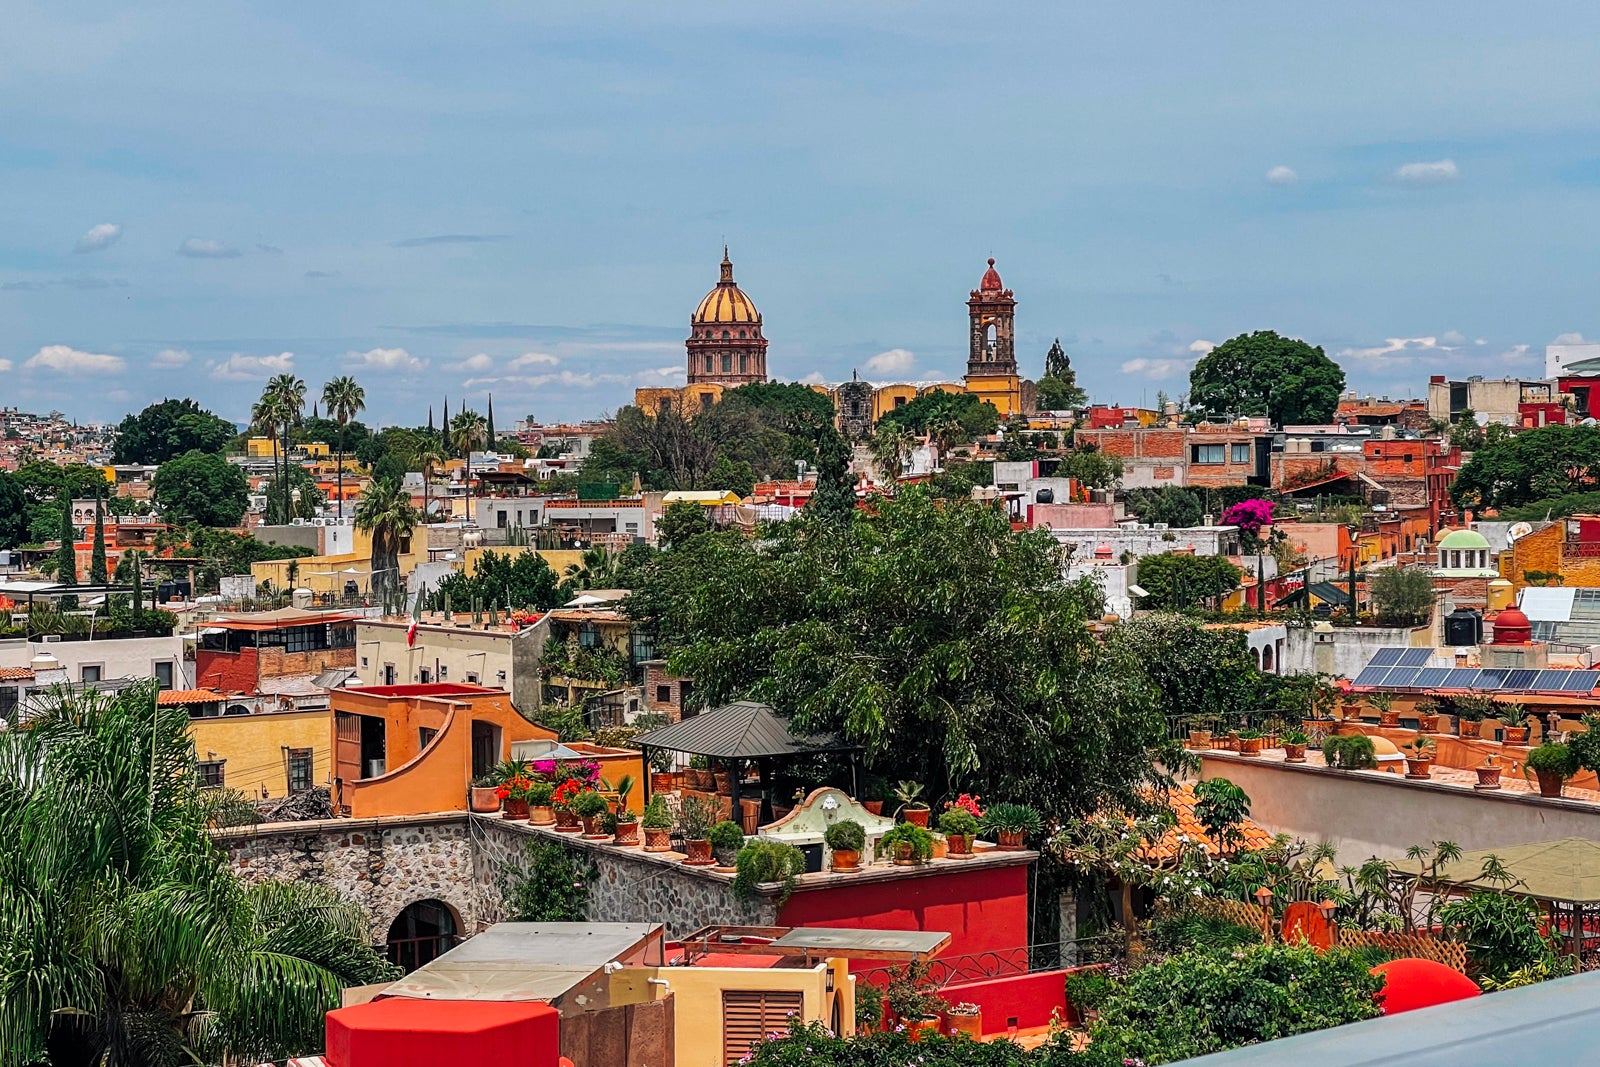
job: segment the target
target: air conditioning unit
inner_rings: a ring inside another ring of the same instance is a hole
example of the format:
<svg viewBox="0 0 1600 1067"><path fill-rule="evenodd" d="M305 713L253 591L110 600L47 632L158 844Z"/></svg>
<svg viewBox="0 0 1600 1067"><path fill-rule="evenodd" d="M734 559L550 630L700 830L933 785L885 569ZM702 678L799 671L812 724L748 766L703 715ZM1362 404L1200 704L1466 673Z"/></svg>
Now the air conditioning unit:
<svg viewBox="0 0 1600 1067"><path fill-rule="evenodd" d="M59 643L61 640L61 635L57 634L45 634L40 637L41 643Z"/></svg>
<svg viewBox="0 0 1600 1067"><path fill-rule="evenodd" d="M366 772L365 777L370 778L374 778L379 777L386 773L386 759L382 758L375 758L366 760Z"/></svg>

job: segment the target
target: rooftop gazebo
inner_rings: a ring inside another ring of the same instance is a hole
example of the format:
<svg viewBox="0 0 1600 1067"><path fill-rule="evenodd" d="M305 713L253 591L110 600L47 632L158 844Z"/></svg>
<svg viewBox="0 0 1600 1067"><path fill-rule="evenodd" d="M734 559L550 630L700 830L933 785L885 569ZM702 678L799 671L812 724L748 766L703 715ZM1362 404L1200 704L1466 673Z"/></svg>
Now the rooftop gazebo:
<svg viewBox="0 0 1600 1067"><path fill-rule="evenodd" d="M761 823L770 822L773 816L769 778L773 762L826 753L847 754L850 759L852 796L856 791L857 756L862 749L832 734L797 735L791 732L789 721L768 705L752 701L738 701L637 736L633 742L645 750L665 750L729 762L753 763L757 768L762 790ZM740 810L742 774L732 775L732 811L736 819Z"/></svg>

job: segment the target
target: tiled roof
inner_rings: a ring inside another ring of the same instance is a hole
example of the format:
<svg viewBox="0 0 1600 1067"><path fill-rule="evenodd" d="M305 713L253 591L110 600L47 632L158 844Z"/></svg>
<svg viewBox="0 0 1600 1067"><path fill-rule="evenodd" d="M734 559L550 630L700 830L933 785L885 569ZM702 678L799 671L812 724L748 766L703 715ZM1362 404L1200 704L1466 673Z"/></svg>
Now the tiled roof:
<svg viewBox="0 0 1600 1067"><path fill-rule="evenodd" d="M1147 851L1146 858L1152 860L1169 860L1177 857L1180 835L1185 835L1190 841L1202 843L1208 852L1215 854L1219 851L1195 813L1196 799L1192 785L1184 783L1171 790L1168 798L1171 809L1176 819L1176 825ZM1272 844L1273 835L1246 818L1237 829L1241 838L1235 849L1257 849Z"/></svg>
<svg viewBox="0 0 1600 1067"><path fill-rule="evenodd" d="M34 671L28 667L0 667L0 681L31 681L34 677Z"/></svg>
<svg viewBox="0 0 1600 1067"><path fill-rule="evenodd" d="M222 694L213 690L205 689L195 689L193 690L168 690L160 692L157 699L158 706L169 706L218 701L223 699Z"/></svg>

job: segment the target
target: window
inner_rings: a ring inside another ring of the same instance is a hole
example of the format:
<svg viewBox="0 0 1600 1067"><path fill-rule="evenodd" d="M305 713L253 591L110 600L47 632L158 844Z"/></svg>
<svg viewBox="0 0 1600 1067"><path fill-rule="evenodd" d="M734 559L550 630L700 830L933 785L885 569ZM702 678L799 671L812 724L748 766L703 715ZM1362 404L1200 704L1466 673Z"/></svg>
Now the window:
<svg viewBox="0 0 1600 1067"><path fill-rule="evenodd" d="M899 408L905 406L907 402L906 398L902 396L898 396L894 398L894 407Z"/></svg>
<svg viewBox="0 0 1600 1067"><path fill-rule="evenodd" d="M581 625L578 630L578 643L581 648L593 649L600 645L600 631L598 626L590 621Z"/></svg>
<svg viewBox="0 0 1600 1067"><path fill-rule="evenodd" d="M744 374L747 370L747 354L743 353L739 353L739 371Z"/></svg>
<svg viewBox="0 0 1600 1067"><path fill-rule="evenodd" d="M360 659L360 665L362 669L368 668L369 664L369 658L363 655Z"/></svg>
<svg viewBox="0 0 1600 1067"><path fill-rule="evenodd" d="M419 749L424 748L431 742L438 733L438 729L423 727L419 727Z"/></svg>
<svg viewBox="0 0 1600 1067"><path fill-rule="evenodd" d="M418 681L422 684L428 684L432 681L430 671L426 668L420 668L418 672Z"/></svg>
<svg viewBox="0 0 1600 1067"><path fill-rule="evenodd" d="M207 760L197 762L197 774L199 783L202 787L211 788L222 788L225 784L224 760Z"/></svg>
<svg viewBox="0 0 1600 1067"><path fill-rule="evenodd" d="M803 994L798 991L758 991L724 990L722 996L723 1046L723 1064L727 1067L740 1063L748 1054L752 1044L771 1033L787 1033L789 1016L801 1013L803 1006Z"/></svg>
<svg viewBox="0 0 1600 1067"><path fill-rule="evenodd" d="M387 686L393 686L396 682L396 669L393 663L383 665L383 684Z"/></svg>
<svg viewBox="0 0 1600 1067"><path fill-rule="evenodd" d="M19 688L14 686L0 687L0 720L7 723L14 724L16 711L19 701Z"/></svg>
<svg viewBox="0 0 1600 1067"><path fill-rule="evenodd" d="M292 794L304 792L312 788L313 749L307 748L290 748L288 752L288 791Z"/></svg>
<svg viewBox="0 0 1600 1067"><path fill-rule="evenodd" d="M1231 457L1230 462L1236 464L1248 464L1250 461L1250 445L1247 443L1233 443L1231 446Z"/></svg>
<svg viewBox="0 0 1600 1067"><path fill-rule="evenodd" d="M724 352L721 362L721 368L723 373L731 373L732 369L732 355Z"/></svg>
<svg viewBox="0 0 1600 1067"><path fill-rule="evenodd" d="M713 372L713 356L708 352L704 357L704 372L709 373Z"/></svg>
<svg viewBox="0 0 1600 1067"><path fill-rule="evenodd" d="M625 533L632 535L637 535L638 531L638 522L629 522L625 524Z"/></svg>
<svg viewBox="0 0 1600 1067"><path fill-rule="evenodd" d="M508 527L508 518L507 511L498 509L496 522L497 528L504 529Z"/></svg>
<svg viewBox="0 0 1600 1067"><path fill-rule="evenodd" d="M1192 446L1192 463L1206 465L1220 465L1224 463L1224 446L1220 444L1206 444Z"/></svg>
<svg viewBox="0 0 1600 1067"><path fill-rule="evenodd" d="M99 665L83 665L80 669L80 680L84 683L97 683L101 681L102 677L102 667Z"/></svg>
<svg viewBox="0 0 1600 1067"><path fill-rule="evenodd" d="M671 685L657 685L655 692L655 699L656 703L671 704Z"/></svg>
<svg viewBox="0 0 1600 1067"><path fill-rule="evenodd" d="M438 676L441 681L447 678L448 670L447 666L441 664L438 668Z"/></svg>
<svg viewBox="0 0 1600 1067"><path fill-rule="evenodd" d="M479 684L479 675L472 672L468 672L465 677L467 683L473 685Z"/></svg>
<svg viewBox="0 0 1600 1067"><path fill-rule="evenodd" d="M168 661L154 663L154 675L158 683L159 688L163 690L171 690L174 686L174 664Z"/></svg>

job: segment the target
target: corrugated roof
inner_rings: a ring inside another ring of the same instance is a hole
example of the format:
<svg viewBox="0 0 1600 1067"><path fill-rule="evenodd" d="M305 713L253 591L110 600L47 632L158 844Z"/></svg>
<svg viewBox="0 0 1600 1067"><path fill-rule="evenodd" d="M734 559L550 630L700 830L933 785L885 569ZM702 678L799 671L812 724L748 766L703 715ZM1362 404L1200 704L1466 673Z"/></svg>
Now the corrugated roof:
<svg viewBox="0 0 1600 1067"><path fill-rule="evenodd" d="M442 1000L503 1001L541 1000L555 1002L603 969L610 962L636 955L649 941L661 938L661 925L645 923L502 922L473 937L385 989L383 995Z"/></svg>
<svg viewBox="0 0 1600 1067"><path fill-rule="evenodd" d="M790 731L787 721L769 706L754 701L739 701L637 736L634 742L644 746L710 757L745 759L791 755L820 751L836 751L855 748L833 735L794 736Z"/></svg>

